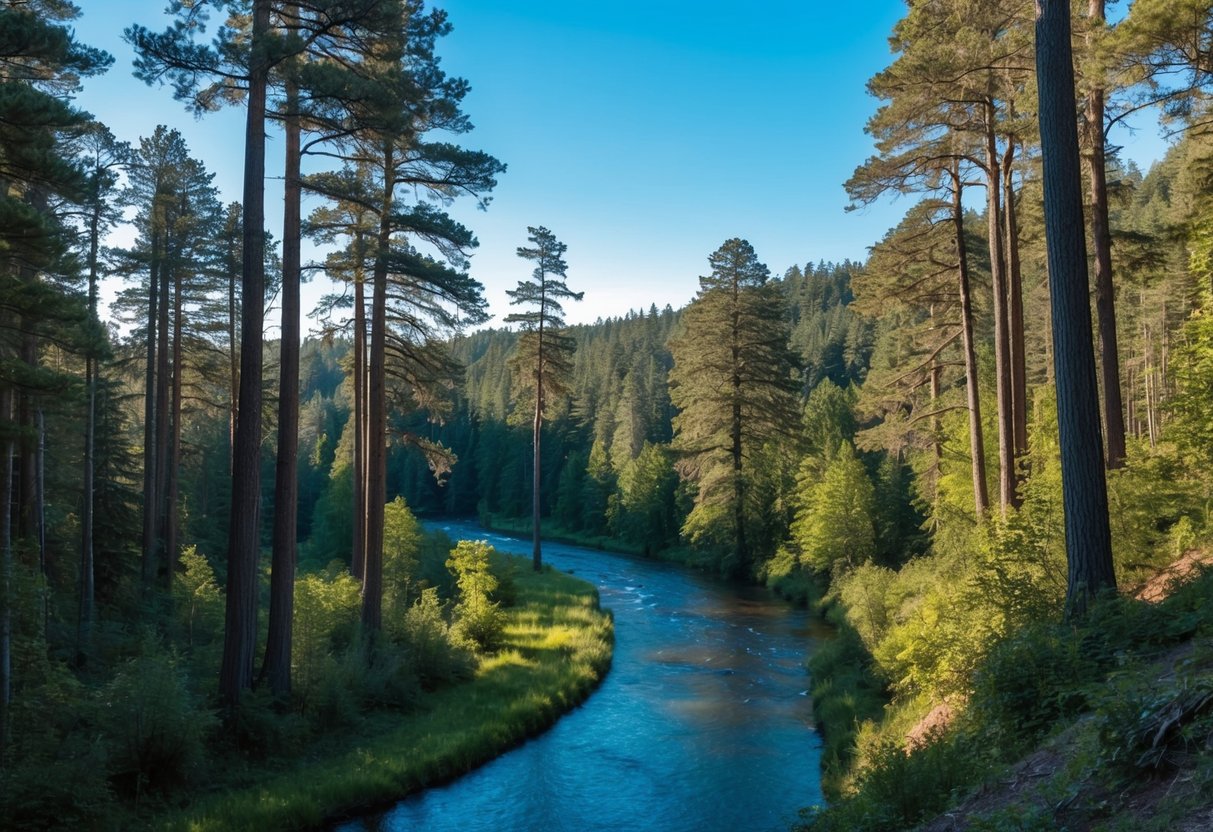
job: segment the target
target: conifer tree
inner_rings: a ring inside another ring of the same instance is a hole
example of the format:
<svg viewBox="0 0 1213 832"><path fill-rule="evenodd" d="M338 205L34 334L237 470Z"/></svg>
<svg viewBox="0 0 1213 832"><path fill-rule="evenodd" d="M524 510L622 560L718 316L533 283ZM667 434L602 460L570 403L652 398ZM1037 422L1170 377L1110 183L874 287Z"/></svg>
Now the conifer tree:
<svg viewBox="0 0 1213 832"><path fill-rule="evenodd" d="M1075 97L1069 0L1037 0L1036 34L1045 216L1052 317L1068 572L1066 607L1067 618L1083 616L1095 594L1116 587L1112 558L1104 464L1090 314Z"/></svg>
<svg viewBox="0 0 1213 832"><path fill-rule="evenodd" d="M696 503L682 530L693 542L719 544L730 552L720 564L725 571L736 572L750 565L758 553L751 550L746 533L755 509L747 504L748 463L765 442L786 436L797 422L786 310L779 286L769 280L769 272L747 241L733 237L709 257L712 274L700 278L700 291L684 315L682 332L672 340L671 399L678 412L673 421L679 474L697 484Z"/></svg>
<svg viewBox="0 0 1213 832"><path fill-rule="evenodd" d="M583 293L570 291L566 285L567 265L562 256L568 247L543 226L528 228L528 240L534 245L517 249L518 257L536 263L530 279L521 281L515 289L507 291L511 304L531 307L528 311L512 313L505 318L506 323L520 323L522 329L513 363L520 390L533 397L532 406L532 514L533 568L538 571L542 569L540 516L541 510L541 431L547 407L567 393L572 358L577 343L563 331L564 324L562 300L582 300Z"/></svg>

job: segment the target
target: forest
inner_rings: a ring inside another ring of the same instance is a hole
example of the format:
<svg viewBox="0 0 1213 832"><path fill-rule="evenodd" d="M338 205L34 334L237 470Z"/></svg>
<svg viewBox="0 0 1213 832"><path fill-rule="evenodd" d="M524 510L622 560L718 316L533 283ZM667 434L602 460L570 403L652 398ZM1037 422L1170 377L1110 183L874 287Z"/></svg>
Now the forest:
<svg viewBox="0 0 1213 832"><path fill-rule="evenodd" d="M545 728L594 691L611 665L612 624L591 584L545 567L540 538L678 563L737 584L762 585L830 622L831 638L805 650L826 801L801 813L797 829L913 829L959 804L951 829L1105 828L1143 816L1163 825L1202 818L1213 769L1209 497L1213 460L1213 150L1208 104L1213 7L1195 0L1136 0L1112 14L1102 1L909 0L890 37L890 63L869 80L871 156L842 183L854 210L899 197L905 215L859 260L769 265L741 236L703 253L698 294L680 309L640 299L626 316L565 324L583 290L554 231L529 225L510 313L492 328L483 286L469 273L477 236L449 211L454 202L486 207L506 164L469 143L468 81L447 74L438 56L452 25L445 12L411 0L217 0L173 4L167 29L124 23L138 77L199 116L234 107L244 117L242 198L225 203L201 151L149 113L138 144L122 143L74 97L84 79L112 70L113 57L76 39L70 0L5 0L0 6L0 675L0 814L12 828L310 828L466 771ZM1040 788L980 806L962 799L1060 735L1065 746ZM1156 113L1169 149L1146 171L1120 156L1113 130L1141 111ZM422 521L459 517L534 540L531 559L507 558L484 542L451 540ZM293 758L331 759L320 797L290 783ZM265 181L283 179L282 228L267 229ZM301 283L322 273L334 288L314 310L301 308ZM406 720L421 715L481 733L432 737ZM380 755L391 774L370 783L349 759ZM284 145L285 170L267 170L266 135ZM478 690L526 707L472 708ZM123 287L103 303L103 280Z"/></svg>

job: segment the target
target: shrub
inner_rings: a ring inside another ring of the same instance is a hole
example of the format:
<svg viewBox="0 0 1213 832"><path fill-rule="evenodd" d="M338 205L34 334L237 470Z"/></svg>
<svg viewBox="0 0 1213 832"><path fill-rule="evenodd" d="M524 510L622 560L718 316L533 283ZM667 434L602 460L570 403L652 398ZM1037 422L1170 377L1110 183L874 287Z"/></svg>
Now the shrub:
<svg viewBox="0 0 1213 832"><path fill-rule="evenodd" d="M344 571L333 571L328 575L307 575L299 578L295 584L294 617L292 635L292 656L295 669L294 679L296 692L305 711L310 707L312 699L334 653L352 643L358 622L360 599L360 586L354 578Z"/></svg>
<svg viewBox="0 0 1213 832"><path fill-rule="evenodd" d="M1100 678L1100 665L1082 647L1082 639L1073 631L1057 624L1045 623L1028 627L994 645L976 675L971 710L978 714L991 738L1008 753L1028 747L1061 719L1073 716L1086 709L1089 703L1084 685Z"/></svg>
<svg viewBox="0 0 1213 832"><path fill-rule="evenodd" d="M145 790L162 791L187 783L204 762L206 737L218 722L213 714L200 708L189 690L176 658L149 639L144 642L142 653L126 662L101 692L102 730L109 741L111 770L118 785L137 799Z"/></svg>
<svg viewBox="0 0 1213 832"><path fill-rule="evenodd" d="M455 643L443 613L444 604L439 600L437 589L427 587L408 611L404 618L403 639L408 649L413 669L422 685L430 689L441 683L470 675L472 664L471 657L465 649Z"/></svg>
<svg viewBox="0 0 1213 832"><path fill-rule="evenodd" d="M27 672L40 677L33 685L29 676L25 677L26 686L14 700L10 714L11 742L5 755L18 764L0 767L0 826L7 830L76 829L104 828L114 803L107 776L107 744L97 739L97 703L64 665L43 659L36 668L26 667Z"/></svg>
<svg viewBox="0 0 1213 832"><path fill-rule="evenodd" d="M492 650L498 645L504 626L504 619L497 604L490 600L490 595L498 588L498 579L491 573L490 560L491 547L484 541L460 541L452 551L446 565L455 576L458 589L458 602L455 608L455 630L458 635L469 640L484 650Z"/></svg>
<svg viewBox="0 0 1213 832"><path fill-rule="evenodd" d="M972 786L982 770L980 756L969 739L961 734L936 735L909 753L897 742L885 739L875 751L867 756L856 778L857 794L832 808L811 810L795 828L801 832L888 832L912 828L946 808L956 792Z"/></svg>

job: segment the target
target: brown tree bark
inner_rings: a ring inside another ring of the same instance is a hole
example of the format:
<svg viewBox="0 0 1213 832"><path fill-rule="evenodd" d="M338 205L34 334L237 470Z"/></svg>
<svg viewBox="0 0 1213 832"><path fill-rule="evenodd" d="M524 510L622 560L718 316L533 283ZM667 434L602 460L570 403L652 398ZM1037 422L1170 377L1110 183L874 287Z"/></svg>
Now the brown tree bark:
<svg viewBox="0 0 1213 832"><path fill-rule="evenodd" d="M383 169L384 187L380 210L373 281L370 346L368 360L369 376L368 383L367 424L366 553L363 586L362 624L366 635L371 638L381 629L382 613L383 522L386 497L386 383L385 372L387 275L396 166L393 147L390 142L385 144Z"/></svg>
<svg viewBox="0 0 1213 832"><path fill-rule="evenodd" d="M171 589L179 561L179 478L181 466L182 444L183 378L184 366L182 337L184 326L183 293L183 277L180 269L176 269L174 275L171 398L170 442L168 456L164 530L166 572L163 583L168 597L171 601Z"/></svg>
<svg viewBox="0 0 1213 832"><path fill-rule="evenodd" d="M993 292L997 416L999 451L999 505L1004 516L1008 507L1014 504L1016 493L1012 388L1009 295L1003 244L1001 192L1001 165L996 136L996 111L994 102L988 99L984 102L985 118L985 165L987 201L988 238Z"/></svg>
<svg viewBox="0 0 1213 832"><path fill-rule="evenodd" d="M1050 287L1068 572L1066 615L1071 619L1084 615L1096 593L1116 587L1112 560L1099 402L1091 326L1079 148L1077 132L1069 0L1036 0L1037 76L1042 147L1045 226Z"/></svg>
<svg viewBox="0 0 1213 832"><path fill-rule="evenodd" d="M965 363L967 407L969 414L971 465L976 517L980 523L989 513L989 499L986 477L986 466L974 336L971 286L965 241L964 220L962 199L963 185L958 167L954 166L949 172L952 179L952 203L951 220L953 224L957 258L957 279L961 310L962 342Z"/></svg>
<svg viewBox="0 0 1213 832"><path fill-rule="evenodd" d="M1096 310L1098 323L1103 414L1107 450L1106 463L1109 470L1123 466L1126 451L1124 412L1121 385L1114 289L1112 271L1111 239L1106 174L1104 119L1105 113L1105 90L1094 84L1086 96L1087 153L1085 158L1089 183L1090 227L1094 252ZM1094 37L1094 29L1105 22L1105 0L1089 0L1089 15L1092 31L1087 40Z"/></svg>
<svg viewBox="0 0 1213 832"><path fill-rule="evenodd" d="M1024 473L1021 469L1022 459L1028 450L1027 417L1026 357L1022 267L1019 246L1019 233L1017 211L1017 197L1014 184L1014 161L1016 146L1015 139L1008 139L1002 167L1003 185L1003 204L1008 292L1009 342L1011 357L1011 396L1016 490L1013 495L1012 504L1017 507L1022 503L1017 490Z"/></svg>
<svg viewBox="0 0 1213 832"><path fill-rule="evenodd" d="M360 581L364 578L366 553L366 442L367 438L366 405L367 384L366 369L366 325L362 233L360 229L355 232L353 366L354 408L353 489L354 509L353 540L351 560L351 574Z"/></svg>
<svg viewBox="0 0 1213 832"><path fill-rule="evenodd" d="M97 366L94 347L90 345L85 356L86 409L82 485L81 528L81 553L79 581L79 601L77 615L76 664L83 665L91 651L93 626L95 615L94 521L95 483L95 449ZM97 199L89 216L88 286L89 324L99 327L97 314L99 263L99 247L102 204Z"/></svg>
<svg viewBox="0 0 1213 832"><path fill-rule="evenodd" d="M157 541L155 515L158 504L156 488L157 481L156 406L157 329L159 296L159 283L162 277L160 251L161 240L156 213L158 209L154 205L150 251L147 325L145 334L144 447L143 451L142 542L141 580L145 590L153 585L157 569Z"/></svg>
<svg viewBox="0 0 1213 832"><path fill-rule="evenodd" d="M240 387L233 465L224 641L219 684L219 694L229 708L236 708L244 691L252 687L256 644L257 602L257 569L260 508L260 467L265 250L264 223L265 124L268 67L266 45L270 16L270 0L254 0L246 125L243 194L243 241Z"/></svg>
<svg viewBox="0 0 1213 832"><path fill-rule="evenodd" d="M170 282L176 280L181 267L179 253L175 248L180 245L166 234L165 258L160 273L157 329L154 439L156 460L155 477L155 491L157 502L151 510L154 514L154 547L157 554L156 569L152 576L153 582L168 585L165 576L172 553L168 548L166 530L169 522L170 436L170 391L171 373L177 371L170 363L170 323L171 303Z"/></svg>
<svg viewBox="0 0 1213 832"><path fill-rule="evenodd" d="M298 95L294 84L288 81L286 88L284 204L283 221L279 408L269 617L264 671L275 699L285 699L291 692L291 653L297 534L300 330L301 226L300 129L297 113ZM298 8L288 7L287 17L294 17Z"/></svg>
<svg viewBox="0 0 1213 832"><path fill-rule="evenodd" d="M9 715L12 698L12 621L11 584L13 552L12 494L14 451L14 426L12 422L13 392L11 387L0 385L0 771L6 767L9 735Z"/></svg>

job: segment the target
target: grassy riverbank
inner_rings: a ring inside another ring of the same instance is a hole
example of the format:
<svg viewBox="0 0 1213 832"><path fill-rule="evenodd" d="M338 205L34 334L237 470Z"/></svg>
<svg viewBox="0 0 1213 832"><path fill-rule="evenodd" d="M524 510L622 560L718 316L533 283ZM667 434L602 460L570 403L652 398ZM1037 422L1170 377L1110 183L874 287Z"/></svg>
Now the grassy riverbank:
<svg viewBox="0 0 1213 832"><path fill-rule="evenodd" d="M586 582L548 569L536 575L522 559L515 558L512 578L518 595L507 612L502 648L481 660L473 681L427 694L419 709L409 714L377 713L367 718L353 734L331 739L301 755L290 766L255 767L216 776L212 791L172 817L158 819L156 825L185 830L249 830L313 828L332 818L352 815L388 804L410 792L456 777L549 727L563 714L587 698L610 667L613 638L611 615L599 609L596 589Z"/></svg>

